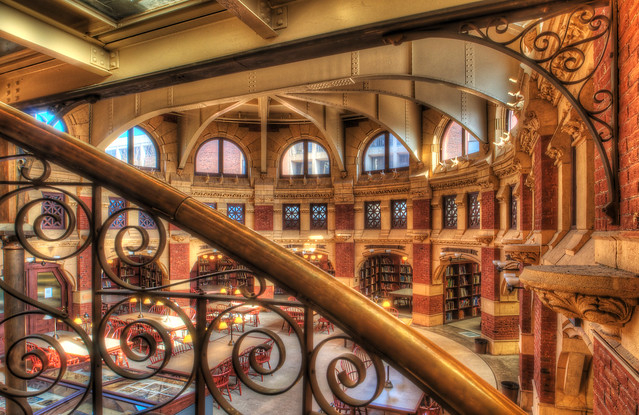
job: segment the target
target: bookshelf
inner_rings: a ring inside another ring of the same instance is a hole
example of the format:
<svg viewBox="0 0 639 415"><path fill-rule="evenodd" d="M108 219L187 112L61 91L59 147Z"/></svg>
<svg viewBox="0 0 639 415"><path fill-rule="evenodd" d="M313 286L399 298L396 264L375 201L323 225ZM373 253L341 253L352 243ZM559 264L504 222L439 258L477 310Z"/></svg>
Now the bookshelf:
<svg viewBox="0 0 639 415"><path fill-rule="evenodd" d="M153 287L162 286L163 273L160 267L154 262L141 266L131 266L117 259L112 264L113 269L122 280L128 283L136 286L149 288ZM112 282L103 274L102 281L103 288L112 288ZM135 256L130 256L129 258L134 261L141 263L149 259L147 257Z"/></svg>
<svg viewBox="0 0 639 415"><path fill-rule="evenodd" d="M470 317L479 316L481 313L481 272L479 263L469 262L455 262L447 266L444 274L445 278L444 297L444 322L450 322L455 321Z"/></svg>
<svg viewBox="0 0 639 415"><path fill-rule="evenodd" d="M226 270L237 269L247 269L247 272L238 271L232 273L213 276L210 278L204 278L198 281L197 288L204 289L208 284L217 285L221 285L234 287L246 285L251 293L254 288L254 279L252 275L248 275L248 269L229 258L220 254L206 255L198 256L195 275L200 276L207 274Z"/></svg>
<svg viewBox="0 0 639 415"><path fill-rule="evenodd" d="M360 269L359 291L363 294L370 297L378 296L383 297L387 297L389 292L405 288L412 288L412 268L409 264L403 263L400 256L389 254L371 256L366 260Z"/></svg>

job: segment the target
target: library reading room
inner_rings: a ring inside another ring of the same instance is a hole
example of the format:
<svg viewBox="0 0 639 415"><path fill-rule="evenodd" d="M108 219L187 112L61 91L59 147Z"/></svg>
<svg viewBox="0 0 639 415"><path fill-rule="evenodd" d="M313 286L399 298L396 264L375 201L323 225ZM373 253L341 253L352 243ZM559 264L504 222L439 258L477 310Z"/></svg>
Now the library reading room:
<svg viewBox="0 0 639 415"><path fill-rule="evenodd" d="M639 415L639 17L639 0L46 0L0 0L0 415L114 414L383 415Z"/></svg>

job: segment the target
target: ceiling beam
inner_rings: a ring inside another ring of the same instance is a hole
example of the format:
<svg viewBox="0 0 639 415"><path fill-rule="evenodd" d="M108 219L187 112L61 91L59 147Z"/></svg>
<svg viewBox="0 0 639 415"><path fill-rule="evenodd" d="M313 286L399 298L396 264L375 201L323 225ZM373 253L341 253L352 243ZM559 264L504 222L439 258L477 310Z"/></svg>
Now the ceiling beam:
<svg viewBox="0 0 639 415"><path fill-rule="evenodd" d="M62 61L90 72L105 77L110 76L110 52L94 44L73 35L8 6L0 3L0 36L15 43L37 51L51 57L57 58Z"/></svg>
<svg viewBox="0 0 639 415"><path fill-rule="evenodd" d="M176 34L175 38L162 38L120 51L120 67L107 82L62 93L30 98L20 103L18 107L40 107L80 100L87 96L114 97L240 72L255 70L310 59L381 46L390 41L422 36L430 29L446 24L456 24L495 15L515 16L518 20L525 20L583 3L577 0L525 0L513 1L499 0L469 1L461 0L446 3L405 1L389 2L372 2L363 8L358 0L325 0L288 3L288 29L275 38L266 40L245 35L242 29L248 30L244 24L230 19L193 31ZM184 53L184 45L198 45L189 49L188 53ZM163 51L164 59L157 59L159 51ZM214 41L201 44L204 38Z"/></svg>
<svg viewBox="0 0 639 415"><path fill-rule="evenodd" d="M271 26L273 18L271 15L271 9L265 2L258 0L217 0L218 3L225 7L245 24L263 38L266 39L276 37L278 33Z"/></svg>

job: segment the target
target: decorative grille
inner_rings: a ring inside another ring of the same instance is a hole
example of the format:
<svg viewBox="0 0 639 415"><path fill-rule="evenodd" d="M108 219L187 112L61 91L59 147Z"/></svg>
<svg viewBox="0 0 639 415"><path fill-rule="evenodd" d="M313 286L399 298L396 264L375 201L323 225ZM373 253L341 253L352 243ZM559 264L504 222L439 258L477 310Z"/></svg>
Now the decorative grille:
<svg viewBox="0 0 639 415"><path fill-rule="evenodd" d="M457 206L455 201L456 195L450 196L444 196L444 227L448 229L457 229Z"/></svg>
<svg viewBox="0 0 639 415"><path fill-rule="evenodd" d="M284 204L283 207L283 230L300 230L300 206L297 204Z"/></svg>
<svg viewBox="0 0 639 415"><path fill-rule="evenodd" d="M109 197L109 207L108 212L109 216L110 216L119 211L124 210L126 206L126 202L123 198L113 197ZM110 227L115 229L124 228L127 224L127 218L126 213L123 212L114 219Z"/></svg>
<svg viewBox="0 0 639 415"><path fill-rule="evenodd" d="M318 230L327 229L327 204L310 204L311 218L311 222L310 227L314 230Z"/></svg>
<svg viewBox="0 0 639 415"><path fill-rule="evenodd" d="M149 215L144 212L140 211L139 214L139 226L145 229L153 229L157 226L155 222Z"/></svg>
<svg viewBox="0 0 639 415"><path fill-rule="evenodd" d="M480 204L478 198L478 193L477 192L473 193L468 193L468 228L472 228L475 229L480 227Z"/></svg>
<svg viewBox="0 0 639 415"><path fill-rule="evenodd" d="M392 216L391 227L398 229L405 229L407 226L407 205L406 200L395 200L391 202L391 208Z"/></svg>
<svg viewBox="0 0 639 415"><path fill-rule="evenodd" d="M231 219L235 220L240 223L243 224L245 223L244 204L227 204L227 216Z"/></svg>
<svg viewBox="0 0 639 415"><path fill-rule="evenodd" d="M65 198L63 193L43 192L42 195L44 199L49 199L42 202L42 214L43 218L42 227L44 229L64 229L66 226L66 217L64 209L64 204L57 203L56 201L64 202Z"/></svg>
<svg viewBox="0 0 639 415"><path fill-rule="evenodd" d="M381 203L378 201L374 202L365 202L365 228L370 229L381 229Z"/></svg>

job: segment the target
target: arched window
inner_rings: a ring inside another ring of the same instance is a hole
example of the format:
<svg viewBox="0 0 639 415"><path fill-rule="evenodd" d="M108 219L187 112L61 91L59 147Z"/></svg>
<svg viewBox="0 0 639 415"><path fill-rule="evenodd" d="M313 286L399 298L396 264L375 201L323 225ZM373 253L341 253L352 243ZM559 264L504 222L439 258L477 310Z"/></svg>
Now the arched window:
<svg viewBox="0 0 639 415"><path fill-rule="evenodd" d="M409 164L409 153L405 146L394 136L388 132L384 132L372 139L364 152L363 163L363 172L382 171L389 171L408 168Z"/></svg>
<svg viewBox="0 0 639 415"><path fill-rule="evenodd" d="M195 174L223 175L246 176L246 159L241 149L233 142L227 139L221 138L214 138L208 140L201 144L196 154L195 161Z"/></svg>
<svg viewBox="0 0 639 415"><path fill-rule="evenodd" d="M515 114L513 110L508 110L507 113L507 131L509 131L513 129L517 124L518 123L518 119Z"/></svg>
<svg viewBox="0 0 639 415"><path fill-rule="evenodd" d="M324 147L315 141L307 140L300 140L288 147L283 154L281 162L281 175L286 177L297 176L325 176L330 175L330 162L328 153Z"/></svg>
<svg viewBox="0 0 639 415"><path fill-rule="evenodd" d="M441 160L446 160L479 152L479 141L475 138L457 122L451 121L447 127L442 138L441 147Z"/></svg>
<svg viewBox="0 0 639 415"><path fill-rule="evenodd" d="M63 132L68 132L68 130L61 118L55 118L54 114L48 111L42 111L40 112L36 112L31 114L35 119L39 121L47 124L52 126L56 129Z"/></svg>
<svg viewBox="0 0 639 415"><path fill-rule="evenodd" d="M137 126L123 133L110 144L106 149L106 153L118 159L138 167L157 170L159 169L159 153L156 144L146 131Z"/></svg>

